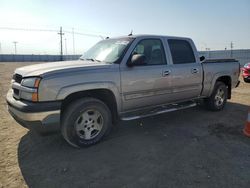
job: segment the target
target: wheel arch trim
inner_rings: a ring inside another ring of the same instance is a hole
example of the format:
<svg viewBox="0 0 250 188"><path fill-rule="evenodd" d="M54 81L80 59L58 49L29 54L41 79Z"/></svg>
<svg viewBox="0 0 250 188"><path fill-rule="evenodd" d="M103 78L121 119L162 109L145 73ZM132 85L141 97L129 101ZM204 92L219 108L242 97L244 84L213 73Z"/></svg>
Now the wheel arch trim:
<svg viewBox="0 0 250 188"><path fill-rule="evenodd" d="M72 94L79 92L83 92L93 90L97 90L101 89L108 90L113 93L114 96L116 101L117 109L118 113L121 109L121 101L119 100L120 98L120 93L118 89L113 82L92 82L90 83L82 84L78 84L67 86L64 87L60 89L56 97L56 100L63 100L65 99Z"/></svg>
<svg viewBox="0 0 250 188"><path fill-rule="evenodd" d="M215 85L216 82L219 81L223 82L223 81L219 79L225 77L226 77L230 79L230 85L229 83L230 88L227 89L230 90L231 90L231 85L232 79L229 73L225 72L221 72L216 74L215 74L211 83L211 87L210 89L209 96L211 96L213 92ZM229 95L231 91L228 91L228 93Z"/></svg>

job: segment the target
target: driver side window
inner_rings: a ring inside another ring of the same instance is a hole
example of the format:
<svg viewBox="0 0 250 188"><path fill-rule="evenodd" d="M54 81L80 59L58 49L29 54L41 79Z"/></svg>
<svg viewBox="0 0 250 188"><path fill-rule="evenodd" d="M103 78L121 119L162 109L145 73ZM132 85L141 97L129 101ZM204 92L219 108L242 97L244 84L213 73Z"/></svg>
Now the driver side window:
<svg viewBox="0 0 250 188"><path fill-rule="evenodd" d="M136 54L140 54L145 56L145 64L148 65L159 65L166 64L165 54L163 46L161 40L157 39L144 39L139 42L135 48L132 53L132 55Z"/></svg>

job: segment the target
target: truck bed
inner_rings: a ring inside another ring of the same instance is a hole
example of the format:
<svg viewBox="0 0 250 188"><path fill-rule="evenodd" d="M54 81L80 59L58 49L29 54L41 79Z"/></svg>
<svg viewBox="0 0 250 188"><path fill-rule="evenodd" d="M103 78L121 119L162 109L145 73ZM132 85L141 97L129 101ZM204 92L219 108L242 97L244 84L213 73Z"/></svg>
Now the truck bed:
<svg viewBox="0 0 250 188"><path fill-rule="evenodd" d="M234 62L238 62L238 60L229 58L230 59L208 59L203 62L204 63L221 63Z"/></svg>
<svg viewBox="0 0 250 188"><path fill-rule="evenodd" d="M215 79L215 78L225 75L231 76L231 80L230 80L232 88L234 88L238 83L238 81L240 65L238 61L234 59L210 59L203 62L202 61L203 73L203 85L202 96L209 96L212 90L214 90L210 87L213 87L216 80Z"/></svg>

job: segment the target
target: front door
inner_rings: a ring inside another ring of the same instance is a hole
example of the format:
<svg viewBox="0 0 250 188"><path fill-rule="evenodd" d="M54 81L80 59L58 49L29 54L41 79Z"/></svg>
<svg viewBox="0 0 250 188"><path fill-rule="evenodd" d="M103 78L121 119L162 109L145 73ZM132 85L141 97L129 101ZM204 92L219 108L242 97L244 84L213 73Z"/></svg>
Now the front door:
<svg viewBox="0 0 250 188"><path fill-rule="evenodd" d="M130 57L135 54L143 54L146 58L145 62L141 65L136 65L129 67L121 67L121 82L123 106L123 111L129 111L129 110L143 107L162 104L168 101L168 97L171 93L171 81L168 75L170 71L169 71L167 63L163 45L161 39L143 39L137 43Z"/></svg>

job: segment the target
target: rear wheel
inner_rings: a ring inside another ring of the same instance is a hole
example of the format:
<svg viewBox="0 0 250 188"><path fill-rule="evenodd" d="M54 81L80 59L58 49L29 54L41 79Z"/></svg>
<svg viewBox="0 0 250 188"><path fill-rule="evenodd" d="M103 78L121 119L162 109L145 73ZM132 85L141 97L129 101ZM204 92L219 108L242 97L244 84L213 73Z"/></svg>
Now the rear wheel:
<svg viewBox="0 0 250 188"><path fill-rule="evenodd" d="M73 146L78 147L82 147L91 145L95 144L101 140L104 136L108 134L112 126L111 115L109 108L102 101L92 98L85 98L73 102L66 109L62 118L61 132L66 141Z"/></svg>
<svg viewBox="0 0 250 188"><path fill-rule="evenodd" d="M227 101L227 89L226 85L222 82L219 81L215 83L214 89L212 95L208 98L204 99L206 100L204 101L207 108L213 111L218 111L223 109Z"/></svg>

